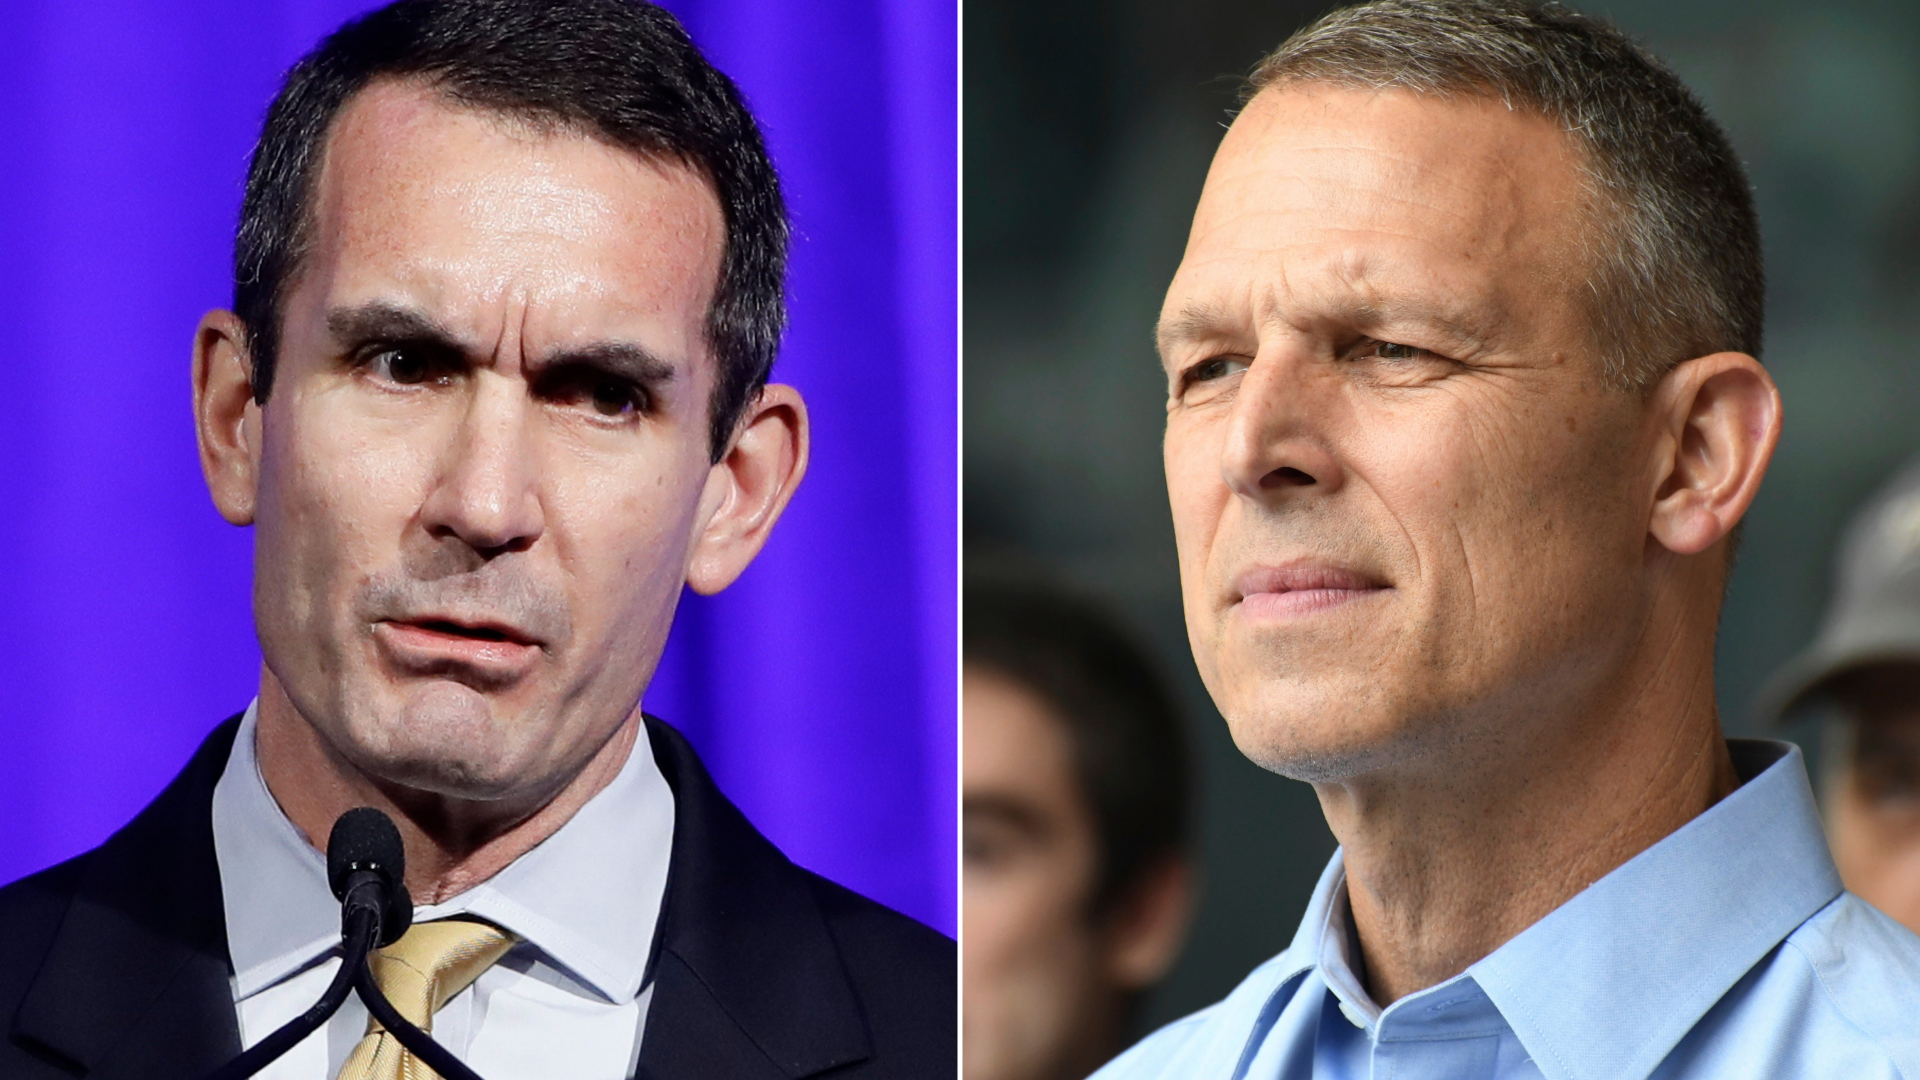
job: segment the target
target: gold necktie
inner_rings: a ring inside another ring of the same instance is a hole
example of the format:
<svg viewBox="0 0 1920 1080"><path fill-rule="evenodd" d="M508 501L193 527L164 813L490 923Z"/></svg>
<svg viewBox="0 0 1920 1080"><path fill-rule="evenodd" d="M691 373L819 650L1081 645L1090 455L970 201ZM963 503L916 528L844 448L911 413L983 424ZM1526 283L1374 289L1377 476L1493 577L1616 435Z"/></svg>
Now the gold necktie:
<svg viewBox="0 0 1920 1080"><path fill-rule="evenodd" d="M399 1015L428 1032L434 1013L504 955L514 943L513 935L490 924L459 918L414 924L399 941L369 957L374 978ZM367 1033L343 1065L337 1080L437 1080L437 1076L370 1015Z"/></svg>

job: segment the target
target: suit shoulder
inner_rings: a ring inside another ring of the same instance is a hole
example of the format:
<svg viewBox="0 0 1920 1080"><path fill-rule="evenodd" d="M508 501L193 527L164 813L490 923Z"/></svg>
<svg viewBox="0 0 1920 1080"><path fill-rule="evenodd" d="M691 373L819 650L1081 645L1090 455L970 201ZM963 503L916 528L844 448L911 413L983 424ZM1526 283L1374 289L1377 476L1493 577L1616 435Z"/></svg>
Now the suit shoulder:
<svg viewBox="0 0 1920 1080"><path fill-rule="evenodd" d="M903 972L912 971L934 979L953 976L956 970L956 948L954 940L918 921L810 871L801 870L808 877L825 915L843 947L868 948L891 955Z"/></svg>
<svg viewBox="0 0 1920 1080"><path fill-rule="evenodd" d="M45 965L55 939L74 898L87 856L83 855L0 887L0 947L0 1024L11 1033L28 991ZM0 1042L0 1076L39 1075L46 1063L22 1049L12 1037Z"/></svg>
<svg viewBox="0 0 1920 1080"><path fill-rule="evenodd" d="M27 916L51 901L62 906L73 896L87 853L0 886L0 910L9 918Z"/></svg>
<svg viewBox="0 0 1920 1080"><path fill-rule="evenodd" d="M958 976L956 943L932 928L807 870L807 875L868 1022L879 1061L894 1063L901 1075L951 1075L957 1055Z"/></svg>
<svg viewBox="0 0 1920 1080"><path fill-rule="evenodd" d="M17 1003L22 989L40 966L76 892L86 856L82 855L0 887L0 925L7 929L0 937L0 1000L10 1007Z"/></svg>

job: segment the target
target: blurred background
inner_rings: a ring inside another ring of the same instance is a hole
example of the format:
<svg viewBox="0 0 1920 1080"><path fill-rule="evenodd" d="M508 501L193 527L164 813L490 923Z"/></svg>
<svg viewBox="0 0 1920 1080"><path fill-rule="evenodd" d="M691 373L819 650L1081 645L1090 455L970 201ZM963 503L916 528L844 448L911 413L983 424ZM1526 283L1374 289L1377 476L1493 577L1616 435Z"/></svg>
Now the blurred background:
<svg viewBox="0 0 1920 1080"><path fill-rule="evenodd" d="M189 342L202 312L230 303L230 250L250 148L284 70L369 0L13 0L0 6L0 242L0 500L8 524L0 598L0 882L95 846L157 793L211 728L249 703L260 673L250 605L251 535L217 517L200 477L189 408ZM812 407L813 453L809 476L760 558L734 587L714 598L686 596L645 706L686 732L727 794L796 861L952 934L955 930L956 604L956 5L953 0L669 0L709 58L739 83L767 133L794 220L790 329L774 377L798 386Z"/></svg>
<svg viewBox="0 0 1920 1080"><path fill-rule="evenodd" d="M1149 646L1185 708L1196 745L1205 890L1186 953L1136 1021L1142 1031L1219 999L1258 962L1285 948L1333 845L1309 787L1261 771L1239 755L1197 678L1186 645L1159 451L1165 389L1150 338L1154 319L1184 243L1190 215L1243 74L1296 27L1336 5L1285 0L1056 0L1052 4L966 0L963 31L964 551L968 561L1036 560L1063 581L1105 599ZM1612 18L1678 69L1732 135L1756 186L1770 278L1766 362L1786 398L1786 431L1749 523L1719 637L1719 706L1730 734L1759 734L1749 712L1758 685L1812 636L1827 592L1834 546L1847 514L1920 443L1920 96L1920 5L1841 0L1814 5L1773 0L1629 0L1574 6ZM1818 741L1805 723L1787 731L1817 757Z"/></svg>

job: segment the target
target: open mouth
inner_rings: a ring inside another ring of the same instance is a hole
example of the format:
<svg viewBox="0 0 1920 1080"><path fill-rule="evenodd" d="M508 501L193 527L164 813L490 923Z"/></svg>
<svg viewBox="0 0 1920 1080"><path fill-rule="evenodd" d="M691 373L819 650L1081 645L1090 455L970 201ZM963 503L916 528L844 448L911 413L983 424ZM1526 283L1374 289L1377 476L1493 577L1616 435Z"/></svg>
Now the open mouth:
<svg viewBox="0 0 1920 1080"><path fill-rule="evenodd" d="M407 620L384 620L374 623L374 640L389 671L397 678L450 679L486 693L513 686L536 671L543 658L543 646L510 627L494 624L467 624L443 618L420 618Z"/></svg>
<svg viewBox="0 0 1920 1080"><path fill-rule="evenodd" d="M542 648L541 643L510 626L492 623L467 624L444 618L419 618L402 620L384 620L376 625L376 636L391 657L405 667L437 670L449 664L499 670L523 670L536 659Z"/></svg>
<svg viewBox="0 0 1920 1080"><path fill-rule="evenodd" d="M525 645L531 643L522 636L495 626L469 626L444 620L424 620L404 624L424 631L480 641L501 642Z"/></svg>

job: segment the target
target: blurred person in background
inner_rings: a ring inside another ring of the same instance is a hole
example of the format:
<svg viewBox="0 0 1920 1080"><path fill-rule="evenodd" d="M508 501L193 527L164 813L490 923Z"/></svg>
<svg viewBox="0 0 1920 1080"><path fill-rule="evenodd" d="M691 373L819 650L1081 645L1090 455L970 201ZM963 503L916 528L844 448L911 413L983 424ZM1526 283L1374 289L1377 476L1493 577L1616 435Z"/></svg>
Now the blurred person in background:
<svg viewBox="0 0 1920 1080"><path fill-rule="evenodd" d="M1714 692L1714 642L1738 525L1759 489L1781 430L1781 396L1760 362L1764 293L1758 223L1743 167L1718 124L1674 73L1610 24L1526 0L1378 0L1332 13L1290 38L1257 68L1205 181L1185 254L1161 308L1158 339L1168 385L1163 450L1189 634L1198 669L1243 754L1270 771L1312 784L1339 844L1292 942L1217 1005L1166 1027L1103 1070L1102 1078L1920 1076L1920 939L1842 889L1797 747L1723 737Z"/></svg>
<svg viewBox="0 0 1920 1080"><path fill-rule="evenodd" d="M1822 800L1829 842L1840 873L1850 891L1920 933L1920 459L1914 459L1882 488L1850 522L1838 560L1833 600L1817 638L1762 690L1760 712L1768 720L1824 706Z"/></svg>
<svg viewBox="0 0 1920 1080"><path fill-rule="evenodd" d="M992 580L969 584L964 595L963 748L963 1045L967 1080L1079 1080L1122 1048L1137 997L1171 966L1183 939L1195 884L1188 846L1191 784L1186 740L1178 716L1146 657L1095 606L1042 585Z"/></svg>

